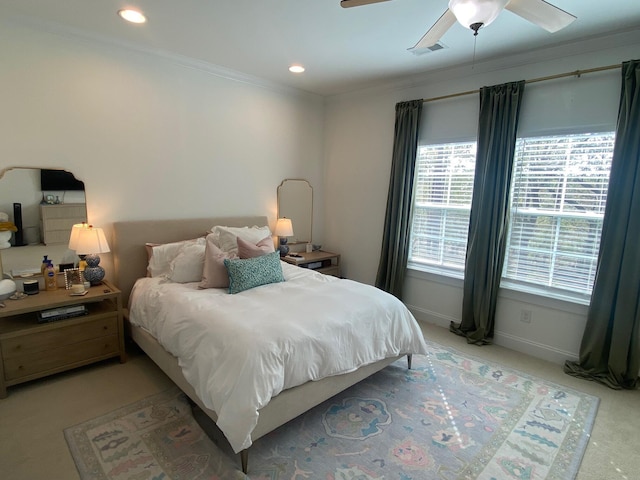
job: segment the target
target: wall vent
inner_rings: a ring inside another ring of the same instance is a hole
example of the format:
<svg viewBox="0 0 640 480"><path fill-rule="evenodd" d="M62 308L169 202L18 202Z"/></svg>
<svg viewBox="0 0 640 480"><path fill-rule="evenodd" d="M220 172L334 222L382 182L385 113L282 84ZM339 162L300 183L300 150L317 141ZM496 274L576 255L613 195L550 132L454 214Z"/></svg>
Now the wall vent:
<svg viewBox="0 0 640 480"><path fill-rule="evenodd" d="M429 47L418 49L414 49L416 48L408 49L415 55L421 55L449 48L446 45L441 42L437 42L437 43Z"/></svg>

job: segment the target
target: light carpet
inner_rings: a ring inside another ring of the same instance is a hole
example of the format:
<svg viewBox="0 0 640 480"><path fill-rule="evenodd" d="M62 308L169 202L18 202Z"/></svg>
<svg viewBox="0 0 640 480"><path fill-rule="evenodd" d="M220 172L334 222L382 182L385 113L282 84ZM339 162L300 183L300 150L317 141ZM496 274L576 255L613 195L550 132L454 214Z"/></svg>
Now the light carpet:
<svg viewBox="0 0 640 480"><path fill-rule="evenodd" d="M507 479L574 479L587 445L599 402L598 398L495 364L491 364L437 344L429 343L429 355L413 355L413 369L408 370L403 359L318 406L254 443L249 452L249 472L247 477L240 470L238 457L224 454L194 420L189 403L182 393L174 388L65 430L65 437L82 479L136 480L221 479L281 480L312 479L332 480Z"/></svg>

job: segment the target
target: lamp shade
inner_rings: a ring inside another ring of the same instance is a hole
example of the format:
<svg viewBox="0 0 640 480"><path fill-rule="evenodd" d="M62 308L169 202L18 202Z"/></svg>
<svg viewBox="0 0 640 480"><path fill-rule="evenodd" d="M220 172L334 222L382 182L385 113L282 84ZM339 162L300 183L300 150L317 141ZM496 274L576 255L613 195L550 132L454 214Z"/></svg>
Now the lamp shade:
<svg viewBox="0 0 640 480"><path fill-rule="evenodd" d="M69 243L68 248L72 250L76 250L78 242L79 234L80 229L84 229L89 228L89 225L85 222L78 224L74 224L71 230Z"/></svg>
<svg viewBox="0 0 640 480"><path fill-rule="evenodd" d="M72 237L70 240L69 248L75 250L78 255L82 255L111 252L102 228L93 227L89 225L85 228L78 228L76 236L74 239L75 225L72 229ZM72 245L72 239L73 241L73 248Z"/></svg>
<svg viewBox="0 0 640 480"><path fill-rule="evenodd" d="M275 235L279 237L288 237L294 235L292 225L291 219L287 218L279 218L276 225L275 230Z"/></svg>
<svg viewBox="0 0 640 480"><path fill-rule="evenodd" d="M449 0L449 8L454 14L458 22L465 27L468 28L475 24L482 24L482 26L487 26L497 17L507 4L509 0Z"/></svg>

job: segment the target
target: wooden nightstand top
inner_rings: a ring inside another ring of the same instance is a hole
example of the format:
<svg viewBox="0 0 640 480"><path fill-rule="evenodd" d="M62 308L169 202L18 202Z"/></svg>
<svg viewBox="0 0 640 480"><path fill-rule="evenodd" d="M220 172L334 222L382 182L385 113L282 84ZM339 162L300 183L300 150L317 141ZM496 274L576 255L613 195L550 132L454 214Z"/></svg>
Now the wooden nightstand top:
<svg viewBox="0 0 640 480"><path fill-rule="evenodd" d="M20 314L39 311L46 309L95 301L100 301L112 297L118 296L120 291L107 281L103 281L101 285L91 286L86 295L78 296L72 296L70 290L67 290L63 287L53 291L41 290L37 295L30 295L25 298L18 300L14 300L8 299L3 301L5 307L0 307L0 318Z"/></svg>
<svg viewBox="0 0 640 480"><path fill-rule="evenodd" d="M308 253L304 252L299 252L300 257L292 257L288 255L281 258L286 262L295 265L301 265L314 262L320 262L326 260L335 259L339 259L340 255L335 253L319 250L312 252Z"/></svg>

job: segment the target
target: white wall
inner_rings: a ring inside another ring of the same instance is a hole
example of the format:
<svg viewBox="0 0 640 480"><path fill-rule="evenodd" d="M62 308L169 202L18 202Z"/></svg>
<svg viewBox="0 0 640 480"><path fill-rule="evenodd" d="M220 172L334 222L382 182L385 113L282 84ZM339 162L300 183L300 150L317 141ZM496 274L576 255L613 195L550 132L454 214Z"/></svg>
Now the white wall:
<svg viewBox="0 0 640 480"><path fill-rule="evenodd" d="M392 153L395 105L399 101L434 97L472 90L485 86L523 79L530 79L572 71L616 64L635 58L640 50L640 35L637 30L609 37L598 38L523 55L516 58L501 58L410 79L384 89L373 89L330 98L327 103L325 156L326 182L326 242L328 247L342 252L343 275L353 279L374 284L378 265ZM586 306L503 290L499 298L494 342L560 363L569 358L576 359L586 319ZM406 278L404 299L418 319L447 326L450 321L460 321L462 306L462 281L416 272L411 272ZM458 109L448 121L453 125L467 125L467 115L477 116L477 109L470 112ZM598 91L600 82L588 81L594 84L591 94L595 100L603 95L616 99L616 93ZM520 321L522 309L531 310L532 322L527 324ZM592 74L620 76L619 69L612 72ZM599 108L596 101L584 110ZM415 61L430 61L428 54ZM457 138L457 132L453 131L450 138ZM447 54L446 50L432 54Z"/></svg>
<svg viewBox="0 0 640 480"><path fill-rule="evenodd" d="M307 178L314 187L314 241L323 242L323 106L321 98L240 77L232 78L182 58L154 55L66 32L54 26L0 21L0 105L0 170L11 166L64 168L86 183L88 221L109 230L112 222L120 220L182 218L222 215L265 214L275 224L277 188L283 178Z"/></svg>

